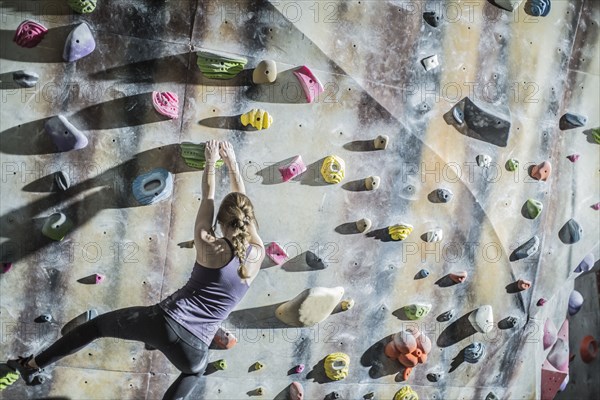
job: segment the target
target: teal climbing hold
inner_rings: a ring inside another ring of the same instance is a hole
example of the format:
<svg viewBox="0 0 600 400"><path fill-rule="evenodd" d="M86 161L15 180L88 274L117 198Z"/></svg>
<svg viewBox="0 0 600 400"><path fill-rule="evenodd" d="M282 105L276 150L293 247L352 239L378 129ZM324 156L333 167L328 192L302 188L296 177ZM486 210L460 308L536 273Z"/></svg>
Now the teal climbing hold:
<svg viewBox="0 0 600 400"><path fill-rule="evenodd" d="M68 0L68 4L72 10L80 14L84 14L93 12L95 10L96 6L97 0Z"/></svg>
<svg viewBox="0 0 600 400"><path fill-rule="evenodd" d="M528 199L526 203L526 206L527 214L530 219L534 219L538 217L541 213L543 209L543 204L539 201L532 199Z"/></svg>
<svg viewBox="0 0 600 400"><path fill-rule="evenodd" d="M64 214L60 212L51 215L47 218L42 229L42 233L49 238L57 241L61 241L72 228L73 224L71 220Z"/></svg>
<svg viewBox="0 0 600 400"><path fill-rule="evenodd" d="M227 55L221 53L209 51L197 51L197 64L202 73L208 78L213 79L231 79L238 75L244 68L247 62L247 58Z"/></svg>

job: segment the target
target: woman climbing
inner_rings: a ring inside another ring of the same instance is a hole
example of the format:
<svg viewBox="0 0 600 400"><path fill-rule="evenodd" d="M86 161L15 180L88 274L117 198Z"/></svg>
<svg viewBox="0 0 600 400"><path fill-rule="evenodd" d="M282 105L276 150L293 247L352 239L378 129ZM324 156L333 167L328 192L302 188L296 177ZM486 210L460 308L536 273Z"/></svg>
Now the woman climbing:
<svg viewBox="0 0 600 400"><path fill-rule="evenodd" d="M212 140L205 145L206 166L202 180L202 199L195 222L194 241L196 252L196 262L186 285L156 305L124 308L103 314L71 330L39 355L7 361L7 365L18 372L28 385L36 384L42 368L49 366L64 357L75 353L97 338L110 337L140 341L161 351L181 373L164 394L163 399L191 399L207 365L208 349L216 331L232 310L241 300L258 273L264 256L264 245L258 234L253 205L246 195L232 145L228 142L219 142ZM216 218L224 237L216 237L214 228L215 165L220 156L227 166L231 177L231 192L223 199Z"/></svg>

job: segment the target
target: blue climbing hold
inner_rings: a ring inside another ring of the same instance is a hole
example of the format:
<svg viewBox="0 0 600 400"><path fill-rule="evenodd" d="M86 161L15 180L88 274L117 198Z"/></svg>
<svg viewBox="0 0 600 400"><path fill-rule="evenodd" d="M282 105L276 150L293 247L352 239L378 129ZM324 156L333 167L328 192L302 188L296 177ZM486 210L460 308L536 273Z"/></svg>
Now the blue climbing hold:
<svg viewBox="0 0 600 400"><path fill-rule="evenodd" d="M538 17L540 16L544 17L549 14L551 8L551 4L550 0L530 0L526 9L528 10L530 15Z"/></svg>
<svg viewBox="0 0 600 400"><path fill-rule="evenodd" d="M133 182L132 187L133 195L140 204L147 205L156 203L168 198L172 194L173 188L173 178L170 172L163 168L158 168L139 176Z"/></svg>

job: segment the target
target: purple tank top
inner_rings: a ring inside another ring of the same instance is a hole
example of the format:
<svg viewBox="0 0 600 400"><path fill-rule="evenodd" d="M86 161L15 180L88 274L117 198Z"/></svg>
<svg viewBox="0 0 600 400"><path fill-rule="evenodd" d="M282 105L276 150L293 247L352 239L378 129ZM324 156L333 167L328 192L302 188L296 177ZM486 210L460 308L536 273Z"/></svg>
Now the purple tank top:
<svg viewBox="0 0 600 400"><path fill-rule="evenodd" d="M209 345L221 324L229 315L233 309L242 299L249 287L239 276L237 271L240 264L239 259L235 256L223 267L216 269L204 267L196 262L188 282L180 289L159 303L164 312L204 342ZM245 255L248 256L250 250L249 246ZM231 243L225 239L229 245L233 249Z"/></svg>

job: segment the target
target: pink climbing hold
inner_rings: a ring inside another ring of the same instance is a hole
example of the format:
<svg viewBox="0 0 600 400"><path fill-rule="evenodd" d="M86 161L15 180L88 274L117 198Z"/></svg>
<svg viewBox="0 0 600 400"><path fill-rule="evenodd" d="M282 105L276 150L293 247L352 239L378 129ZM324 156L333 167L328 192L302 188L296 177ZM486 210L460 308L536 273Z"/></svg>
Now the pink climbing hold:
<svg viewBox="0 0 600 400"><path fill-rule="evenodd" d="M286 182L301 174L307 170L307 169L300 155L298 155L288 164L279 168L279 172L281 173L283 181Z"/></svg>
<svg viewBox="0 0 600 400"><path fill-rule="evenodd" d="M578 154L572 154L566 157L573 163L575 163L580 157L580 155Z"/></svg>
<svg viewBox="0 0 600 400"><path fill-rule="evenodd" d="M304 398L304 390L302 386L299 382L293 382L290 387L290 389L289 396L290 400L303 400Z"/></svg>
<svg viewBox="0 0 600 400"><path fill-rule="evenodd" d="M284 263L287 257L287 255L285 251L280 247L278 243L274 242L273 242L269 244L266 249L266 253L275 264L280 265Z"/></svg>
<svg viewBox="0 0 600 400"><path fill-rule="evenodd" d="M104 281L105 277L104 275L98 274L94 274L95 283L98 284L102 283Z"/></svg>
<svg viewBox="0 0 600 400"><path fill-rule="evenodd" d="M569 324L568 319L565 319L557 335L557 340L544 363L542 367L541 400L552 400L569 373L568 364L568 346L569 340L568 336L569 330Z"/></svg>
<svg viewBox="0 0 600 400"><path fill-rule="evenodd" d="M545 181L547 180L551 173L551 164L548 160L534 166L533 167L530 174L532 178L537 179L535 180Z"/></svg>
<svg viewBox="0 0 600 400"><path fill-rule="evenodd" d="M42 25L36 22L29 20L27 20L22 22L19 26L16 31L13 39L16 44L22 47L28 48L32 48L38 45L48 31L48 29Z"/></svg>
<svg viewBox="0 0 600 400"><path fill-rule="evenodd" d="M13 264L10 262L3 262L2 265L2 273L6 273L10 271L10 269L12 269Z"/></svg>
<svg viewBox="0 0 600 400"><path fill-rule="evenodd" d="M179 102L177 94L172 92L163 92L153 91L152 94L153 103L154 107L159 114L166 116L172 119L177 119L179 112Z"/></svg>
<svg viewBox="0 0 600 400"><path fill-rule="evenodd" d="M541 306L540 307L544 305L547 301L545 298L541 298L536 302L537 306Z"/></svg>
<svg viewBox="0 0 600 400"><path fill-rule="evenodd" d="M295 373L302 373L304 371L305 367L305 365L304 364L300 364L295 367Z"/></svg>
<svg viewBox="0 0 600 400"><path fill-rule="evenodd" d="M590 207L593 209L597 211L600 210L600 202L594 204Z"/></svg>
<svg viewBox="0 0 600 400"><path fill-rule="evenodd" d="M311 71L307 66L303 66L293 72L299 81L305 93L306 97L308 103L312 103L314 99L324 91L324 89L321 83L315 75Z"/></svg>
<svg viewBox="0 0 600 400"><path fill-rule="evenodd" d="M517 286L520 291L522 291L526 290L530 288L532 284L531 281L523 279L519 279L517 282Z"/></svg>

